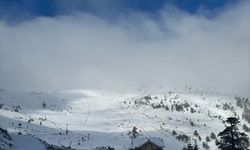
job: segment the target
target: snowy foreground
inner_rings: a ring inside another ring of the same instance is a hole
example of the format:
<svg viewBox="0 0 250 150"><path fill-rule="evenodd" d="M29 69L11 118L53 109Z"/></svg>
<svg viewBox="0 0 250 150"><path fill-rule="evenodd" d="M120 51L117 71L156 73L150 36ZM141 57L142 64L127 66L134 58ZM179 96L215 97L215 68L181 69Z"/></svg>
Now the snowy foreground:
<svg viewBox="0 0 250 150"><path fill-rule="evenodd" d="M127 150L131 145L131 141L127 133L132 130L133 127L137 127L140 134L137 138L148 137L158 137L163 139L166 150L175 150L182 149L187 142L192 142L196 139L199 146L202 150L202 142L206 143L212 150L217 149L215 145L215 139L210 139L210 141L206 141L206 136L210 137L212 131L216 135L224 129L224 125L223 120L230 116L240 116L241 125L250 126L248 122L242 118L243 109L236 104L236 98L224 96L217 94L211 94L199 92L184 92L180 93L167 91L159 93L135 94L112 92L82 90L64 91L48 93L34 92L21 93L4 90L0 90L0 127L8 131L12 140L5 139L1 136L0 145L0 149L27 150L41 150L45 149L44 143L60 146L69 147L73 149L94 149L97 147L110 146L118 150ZM178 135L187 135L189 139L177 139ZM195 129L199 133L199 137L194 135ZM172 135L174 129L176 134ZM12 146L8 146L8 141ZM242 127L238 127L242 130Z"/></svg>

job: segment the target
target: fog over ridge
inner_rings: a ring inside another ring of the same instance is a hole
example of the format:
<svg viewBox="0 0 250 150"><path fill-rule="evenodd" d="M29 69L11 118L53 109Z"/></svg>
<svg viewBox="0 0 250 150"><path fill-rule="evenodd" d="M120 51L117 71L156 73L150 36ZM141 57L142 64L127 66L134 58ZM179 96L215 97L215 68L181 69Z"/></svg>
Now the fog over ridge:
<svg viewBox="0 0 250 150"><path fill-rule="evenodd" d="M228 7L216 17L212 19L207 18L202 15L202 9L200 14L192 15L177 9L167 7L159 12L157 19L153 19L147 14L140 12L131 12L123 16L116 22L111 22L89 13L77 13L68 15L53 17L39 17L13 25L8 24L4 20L0 20L0 88L4 88L16 90L49 90L94 88L131 90L144 86L148 87L153 86L174 87L183 86L190 84L200 86L205 86L223 92L236 94L250 97L250 6L250 2L245 2L239 5Z"/></svg>

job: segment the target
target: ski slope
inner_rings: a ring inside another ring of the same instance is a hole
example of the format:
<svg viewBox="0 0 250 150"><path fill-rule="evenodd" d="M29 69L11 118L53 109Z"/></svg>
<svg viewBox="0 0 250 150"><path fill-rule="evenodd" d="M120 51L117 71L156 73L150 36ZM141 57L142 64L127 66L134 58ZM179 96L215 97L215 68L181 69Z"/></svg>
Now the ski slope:
<svg viewBox="0 0 250 150"><path fill-rule="evenodd" d="M169 91L157 93L149 93L145 94L139 93L130 93L90 90L81 90L61 91L48 93L36 92L16 92L5 90L0 90L0 102L1 106L0 113L0 127L5 129L12 134L22 133L22 135L28 135L24 138L20 137L16 138L17 143L25 143L23 140L33 137L54 145L69 147L76 149L95 149L96 147L109 146L119 150L123 150L128 149L131 145L131 140L127 134L133 127L137 127L139 132L139 138L146 137L158 137L163 139L166 150L173 149L182 149L186 142L175 138L178 135L184 134L190 137L189 142L193 142L195 138L202 149L202 142L207 143L211 149L216 149L214 138L209 142L205 141L206 136L210 136L211 132L217 134L224 129L223 119L236 115L241 116L243 110L236 106L235 98L216 94L197 92L171 92ZM172 105L176 107L180 105L186 106L180 111L174 108L171 110ZM227 102L234 110L222 109ZM193 135L195 129L199 133L201 140ZM241 118L241 125L245 124L249 126L248 122ZM177 135L172 135L173 130L177 131ZM191 113L191 107L196 111Z"/></svg>

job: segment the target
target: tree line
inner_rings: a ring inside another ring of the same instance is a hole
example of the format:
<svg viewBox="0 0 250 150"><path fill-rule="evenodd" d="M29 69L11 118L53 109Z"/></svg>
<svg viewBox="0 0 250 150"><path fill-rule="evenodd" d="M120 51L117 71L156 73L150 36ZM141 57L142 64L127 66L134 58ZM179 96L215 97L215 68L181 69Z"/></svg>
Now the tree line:
<svg viewBox="0 0 250 150"><path fill-rule="evenodd" d="M238 128L238 126L240 122L238 118L234 117L229 117L224 121L228 124L227 125L223 131L219 132L218 137L221 139L218 141L216 141L216 146L217 144L218 149L223 150L249 150L249 138L244 132L240 132ZM182 149L185 150L197 150L199 149L196 143L196 141L194 145L193 145L190 143L186 146ZM207 148L203 146L205 149Z"/></svg>

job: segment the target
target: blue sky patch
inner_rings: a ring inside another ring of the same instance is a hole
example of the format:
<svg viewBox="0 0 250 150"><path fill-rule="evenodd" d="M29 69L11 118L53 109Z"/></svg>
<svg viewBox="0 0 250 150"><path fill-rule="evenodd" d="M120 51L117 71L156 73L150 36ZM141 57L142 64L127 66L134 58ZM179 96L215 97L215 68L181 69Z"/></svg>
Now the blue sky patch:
<svg viewBox="0 0 250 150"><path fill-rule="evenodd" d="M168 5L174 6L183 11L193 14L197 13L200 8L208 10L212 12L215 10L219 10L224 7L233 4L237 2L234 0L173 0L108 0L104 1L96 0L0 0L0 18L7 20L21 20L34 17L41 16L47 16L51 17L59 15L63 15L72 13L76 12L80 12L91 13L98 16L106 18L115 18L118 16L123 15L127 13L132 11L150 13L154 14Z"/></svg>

